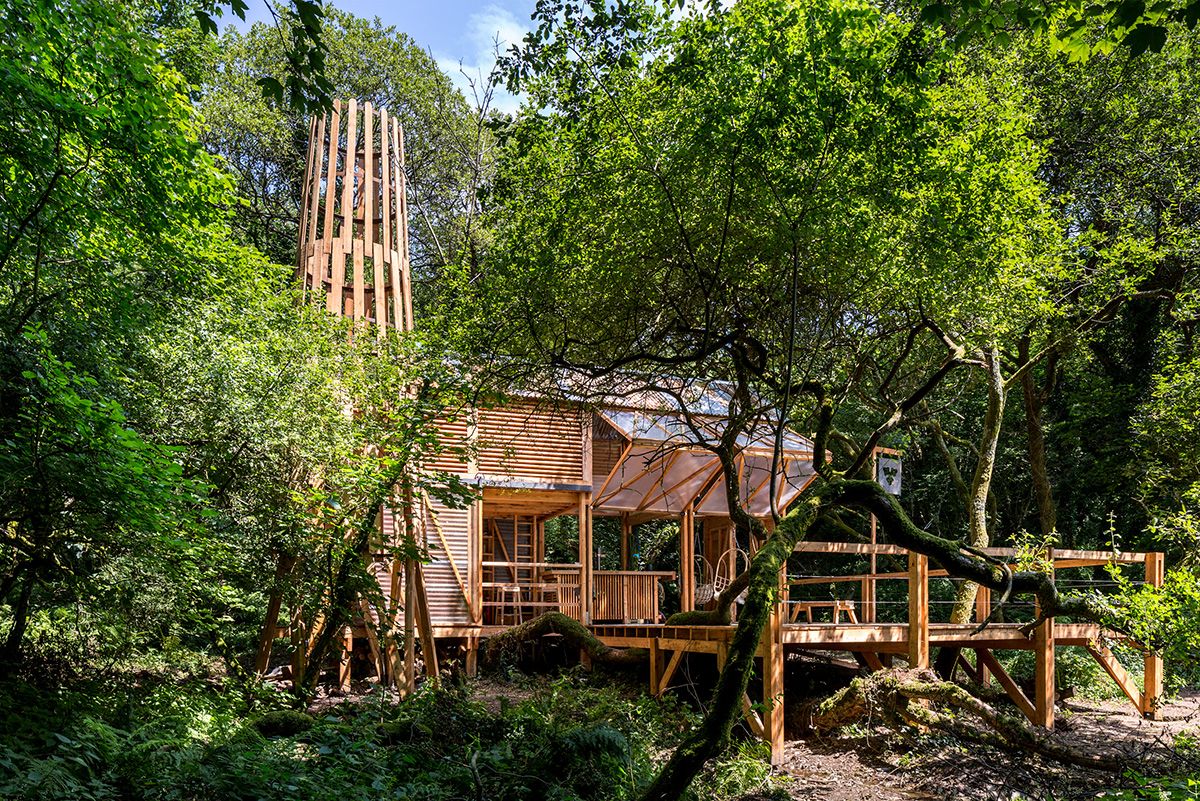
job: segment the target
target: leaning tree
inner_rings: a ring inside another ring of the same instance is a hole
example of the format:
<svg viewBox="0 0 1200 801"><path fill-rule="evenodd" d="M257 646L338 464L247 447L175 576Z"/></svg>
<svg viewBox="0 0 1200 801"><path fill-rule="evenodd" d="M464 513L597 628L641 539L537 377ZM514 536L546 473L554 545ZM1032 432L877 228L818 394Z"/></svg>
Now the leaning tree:
<svg viewBox="0 0 1200 801"><path fill-rule="evenodd" d="M932 558L952 575L1009 596L1036 595L1042 619L1065 614L1121 626L1122 611L1095 595L1064 595L1044 571L1012 569L985 555L987 500L1006 397L1057 342L1106 319L1132 290L1126 277L1082 261L1045 198L1037 173L1042 154L1028 135L1030 110L1017 69L1002 62L982 75L933 33L864 0L824 0L811 4L746 0L729 9L664 9L648 4L543 3L535 16L537 26L502 64L502 76L529 101L504 136L505 157L490 200L498 242L486 270L463 270L454 327L472 337L472 349L511 355L498 369L576 373L598 396L638 383L677 397L686 416L688 387L695 381L722 381L732 400L724 429L692 431L726 466L725 490L739 538L763 541L747 571L719 598L716 611L689 613L688 622L727 622L733 597L749 589L709 711L647 791L647 798L677 798L730 735L753 668L754 655L777 595L779 572L798 541L846 509L876 515L891 542ZM974 393L984 397L977 465L963 483L970 523L960 539L937 536L918 527L869 475L872 451L907 426L928 420ZM739 436L764 421L813 432L816 480L767 526L742 508L735 464Z"/></svg>

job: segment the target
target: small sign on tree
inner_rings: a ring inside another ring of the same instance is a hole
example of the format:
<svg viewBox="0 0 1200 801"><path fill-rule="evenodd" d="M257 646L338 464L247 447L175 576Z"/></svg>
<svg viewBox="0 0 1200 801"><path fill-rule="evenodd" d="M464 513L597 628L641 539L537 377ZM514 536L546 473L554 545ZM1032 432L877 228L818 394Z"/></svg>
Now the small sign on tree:
<svg viewBox="0 0 1200 801"><path fill-rule="evenodd" d="M901 494L902 472L902 461L898 456L882 455L877 456L876 465L876 477L879 484L890 494L897 496Z"/></svg>

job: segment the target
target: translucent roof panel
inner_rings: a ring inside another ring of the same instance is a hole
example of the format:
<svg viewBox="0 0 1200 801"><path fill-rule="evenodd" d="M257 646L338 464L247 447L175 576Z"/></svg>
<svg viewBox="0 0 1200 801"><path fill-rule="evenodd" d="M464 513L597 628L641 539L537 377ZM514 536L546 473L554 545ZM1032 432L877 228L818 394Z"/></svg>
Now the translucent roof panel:
<svg viewBox="0 0 1200 801"><path fill-rule="evenodd" d="M725 515L728 511L720 461L710 451L692 447L665 447L650 443L633 446L626 457L616 466L604 486L597 488L594 503L598 511L640 512L675 515L694 502L698 502L697 511L702 514ZM746 451L739 458L739 477L743 505L755 516L765 517L771 514L771 457L769 453ZM812 478L811 457L806 454L792 454L784 458L775 486L776 508L782 512Z"/></svg>

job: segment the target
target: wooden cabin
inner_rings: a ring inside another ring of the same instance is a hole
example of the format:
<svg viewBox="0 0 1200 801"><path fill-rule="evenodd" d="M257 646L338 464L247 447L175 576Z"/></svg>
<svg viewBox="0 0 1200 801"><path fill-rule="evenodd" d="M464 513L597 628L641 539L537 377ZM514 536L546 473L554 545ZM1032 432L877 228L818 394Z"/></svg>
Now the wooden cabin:
<svg viewBox="0 0 1200 801"><path fill-rule="evenodd" d="M469 508L452 508L429 496L416 499L416 527L432 558L408 567L422 582L399 576L402 566L380 550L373 563L386 603L424 611L421 639L426 663L436 665L437 645L464 649L469 670L480 639L553 609L576 618L609 646L648 648L650 689L658 694L670 687L684 658L724 658L734 626L664 626L663 583L676 584L682 610L706 603L745 565L754 544L735 541L719 465L702 440L722 427L727 402L716 385L699 388L684 410L651 393L596 406L519 396L505 404L448 415L439 423L446 447L423 468L455 474L479 489ZM938 596L951 581L921 556L878 540L873 525L869 542L804 542L781 580L782 597L760 644L762 714L746 699L746 725L771 743L774 760L783 757L783 665L789 651L814 650L849 653L866 671L879 669L898 656L917 666L928 666L931 647L960 648L958 667L978 682L998 681L1020 709L1039 725L1054 725L1054 649L1069 645L1087 649L1145 715L1155 716L1162 689L1162 661L1155 653L1145 653L1142 689L1107 647L1105 633L1095 624L1059 621L1043 624L1027 639L1018 623L952 624L941 618ZM300 237L298 280L328 310L380 328L413 329L402 130L386 112L352 100L313 120ZM744 438L738 460L742 507L765 520L784 511L813 477L812 444L798 433L785 433L782 458L773 470L771 425ZM639 571L630 556L638 525L664 517L679 522L679 560L675 570ZM1055 550L1050 554L1057 572L1107 564L1142 565L1146 583L1162 584L1163 554ZM620 520L620 569L598 569L593 538L596 519ZM1008 675L993 652L1002 648L1035 651L1038 676L1031 694ZM562 517L573 518L578 546L568 561L547 558L546 524ZM365 607L361 625L346 637L370 639L377 612ZM415 637L409 623L405 661L411 678ZM401 522L384 513L381 536L393 536ZM986 619L992 599L981 591L975 618ZM1016 556L1010 549L990 549L996 556ZM835 571L829 566L838 558L849 562Z"/></svg>

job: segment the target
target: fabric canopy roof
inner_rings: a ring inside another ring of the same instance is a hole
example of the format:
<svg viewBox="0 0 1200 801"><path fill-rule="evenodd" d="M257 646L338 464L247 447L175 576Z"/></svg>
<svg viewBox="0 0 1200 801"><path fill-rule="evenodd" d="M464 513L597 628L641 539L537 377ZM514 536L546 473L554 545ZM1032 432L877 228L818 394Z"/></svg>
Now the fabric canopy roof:
<svg viewBox="0 0 1200 801"><path fill-rule="evenodd" d="M676 515L693 502L699 515L729 515L725 486L718 457L702 445L720 435L726 420L715 416L628 409L605 409L599 415L628 443L625 451L601 487L595 491L593 502L596 510ZM771 515L771 477L776 427L768 421L738 438L740 452L737 458L742 506L757 518ZM775 509L782 513L813 478L811 441L785 429L775 491Z"/></svg>

